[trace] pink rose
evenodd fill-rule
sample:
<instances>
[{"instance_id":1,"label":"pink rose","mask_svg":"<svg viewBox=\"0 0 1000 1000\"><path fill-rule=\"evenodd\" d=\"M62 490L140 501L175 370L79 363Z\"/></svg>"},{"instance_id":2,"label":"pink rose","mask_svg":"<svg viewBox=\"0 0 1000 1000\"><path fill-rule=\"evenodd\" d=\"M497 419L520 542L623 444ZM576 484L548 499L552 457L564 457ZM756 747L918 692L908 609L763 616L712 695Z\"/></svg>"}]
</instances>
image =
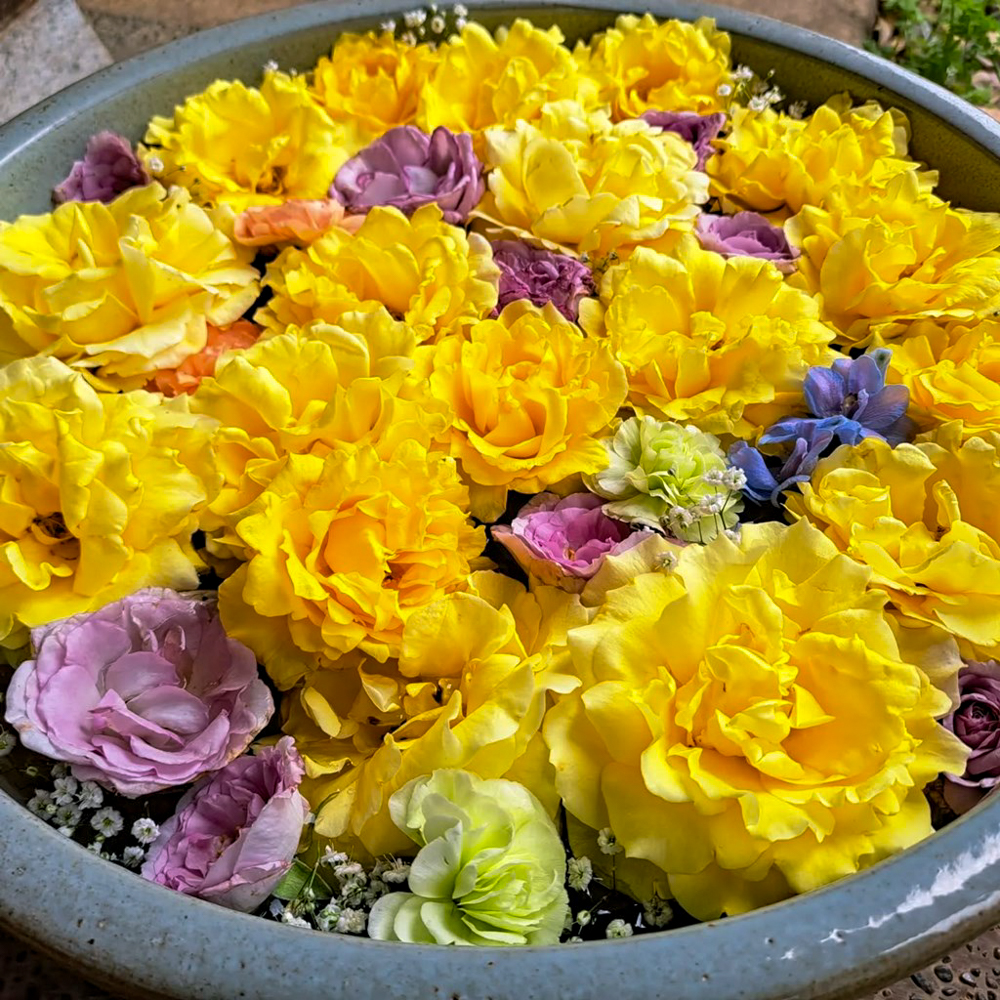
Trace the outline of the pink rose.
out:
<instances>
[{"instance_id":1,"label":"pink rose","mask_svg":"<svg viewBox=\"0 0 1000 1000\"><path fill-rule=\"evenodd\" d=\"M97 201L108 203L126 190L149 183L150 179L135 153L130 142L122 136L106 130L93 136L88 141L83 159L74 162L69 176L53 190L53 200L59 203L69 201Z\"/></svg>"},{"instance_id":2,"label":"pink rose","mask_svg":"<svg viewBox=\"0 0 1000 1000\"><path fill-rule=\"evenodd\" d=\"M492 537L508 549L523 569L541 582L578 592L600 568L606 556L619 554L636 545L652 533L646 530L633 530L628 524L608 518L602 511L603 499L589 493L579 493L563 498L551 493L541 493L520 510L510 526L497 525L491 528Z\"/></svg>"},{"instance_id":3,"label":"pink rose","mask_svg":"<svg viewBox=\"0 0 1000 1000\"><path fill-rule=\"evenodd\" d=\"M24 746L52 759L68 763L79 780L91 780L132 798L189 783L206 772L220 769L243 752L274 712L270 691L259 678L255 657L245 646L224 634L214 602L164 589L146 589L91 613L79 615L32 630L35 657L18 666L7 693L6 720L15 727Z\"/></svg>"},{"instance_id":4,"label":"pink rose","mask_svg":"<svg viewBox=\"0 0 1000 1000\"><path fill-rule=\"evenodd\" d=\"M340 200L351 213L363 213L376 206L394 206L408 216L426 204L437 203L442 210L445 221L454 224L463 223L484 195L483 165L474 152L471 134L454 132L440 125L429 135L414 126L405 125L391 129L344 164L338 172L329 193Z\"/></svg>"},{"instance_id":5,"label":"pink rose","mask_svg":"<svg viewBox=\"0 0 1000 1000\"><path fill-rule=\"evenodd\" d=\"M498 315L507 304L520 299L528 299L538 307L550 302L569 320L577 322L580 300L595 293L595 285L589 267L576 258L534 247L518 241L500 240L492 243L494 261L501 271L498 295L498 304L493 314Z\"/></svg>"},{"instance_id":6,"label":"pink rose","mask_svg":"<svg viewBox=\"0 0 1000 1000\"><path fill-rule=\"evenodd\" d=\"M794 273L800 251L790 245L782 228L773 225L760 214L753 212L740 212L731 216L720 216L703 213L696 221L696 235L704 249L718 253L724 257L747 256L771 261L784 273Z\"/></svg>"},{"instance_id":7,"label":"pink rose","mask_svg":"<svg viewBox=\"0 0 1000 1000\"><path fill-rule=\"evenodd\" d=\"M265 748L257 755L240 757L215 774L204 778L181 799L176 812L161 828L159 836L151 846L141 876L173 890L198 897L232 909L250 913L266 900L289 868L299 845L301 832L310 807L298 790L305 769L291 737L283 737L276 746Z\"/></svg>"}]
</instances>

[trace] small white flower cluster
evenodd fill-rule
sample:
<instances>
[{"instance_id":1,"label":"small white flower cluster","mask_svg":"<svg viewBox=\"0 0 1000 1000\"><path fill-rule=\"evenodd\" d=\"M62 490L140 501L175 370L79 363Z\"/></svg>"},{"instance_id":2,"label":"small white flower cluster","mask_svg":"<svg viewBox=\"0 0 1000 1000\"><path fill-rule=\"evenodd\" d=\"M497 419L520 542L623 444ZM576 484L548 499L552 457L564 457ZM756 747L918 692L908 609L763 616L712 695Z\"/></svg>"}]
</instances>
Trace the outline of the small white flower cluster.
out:
<instances>
[{"instance_id":1,"label":"small white flower cluster","mask_svg":"<svg viewBox=\"0 0 1000 1000\"><path fill-rule=\"evenodd\" d=\"M404 884L409 876L410 864L398 859L376 862L369 872L345 853L328 847L314 868L317 878L308 882L296 899L284 903L276 898L270 905L270 914L288 925L317 929L324 932L357 935L366 932L369 912L376 901L396 886Z\"/></svg>"},{"instance_id":2,"label":"small white flower cluster","mask_svg":"<svg viewBox=\"0 0 1000 1000\"><path fill-rule=\"evenodd\" d=\"M593 864L587 856L574 857L569 860L567 867L567 881L570 888L582 892L587 892L593 878Z\"/></svg>"},{"instance_id":3,"label":"small white flower cluster","mask_svg":"<svg viewBox=\"0 0 1000 1000\"><path fill-rule=\"evenodd\" d=\"M136 869L146 858L146 849L159 837L159 827L151 818L139 818L131 826L131 836L138 843L127 845L119 855L106 850L106 841L119 835L124 829L125 819L117 809L104 806L104 790L93 781L78 781L64 764L57 764L51 769L52 789L36 789L26 805L32 813L57 828L58 832L69 838L75 837L82 830L93 830L94 836L85 847L96 855ZM36 767L26 771L30 776L38 777L40 773Z\"/></svg>"},{"instance_id":4,"label":"small white flower cluster","mask_svg":"<svg viewBox=\"0 0 1000 1000\"><path fill-rule=\"evenodd\" d=\"M706 518L714 519L719 529L725 531L724 514L741 499L741 490L746 481L745 474L739 469L728 469L714 474L721 477L717 484L708 478L714 473L706 473L704 478L708 484L721 486L724 491L706 495L689 506L674 505L668 512L665 520L666 528L671 534L681 537L692 525Z\"/></svg>"},{"instance_id":5,"label":"small white flower cluster","mask_svg":"<svg viewBox=\"0 0 1000 1000\"><path fill-rule=\"evenodd\" d=\"M615 836L610 828L603 828L598 833L597 841L599 849L603 854L612 856L622 853L624 849L617 841Z\"/></svg>"},{"instance_id":6,"label":"small white flower cluster","mask_svg":"<svg viewBox=\"0 0 1000 1000\"><path fill-rule=\"evenodd\" d=\"M15 733L6 729L0 724L0 759L8 756L14 749L17 744L17 738Z\"/></svg>"},{"instance_id":7,"label":"small white flower cluster","mask_svg":"<svg viewBox=\"0 0 1000 1000\"><path fill-rule=\"evenodd\" d=\"M770 83L774 70L769 71L766 79L762 80L747 65L738 65L732 73L733 84L723 83L717 89L717 95L726 98L732 98L734 102L745 100L747 106L751 111L760 112L779 105L785 100L785 96L781 90Z\"/></svg>"},{"instance_id":8,"label":"small white flower cluster","mask_svg":"<svg viewBox=\"0 0 1000 1000\"><path fill-rule=\"evenodd\" d=\"M415 45L424 40L432 42L443 41L449 34L448 20L451 20L454 31L461 31L468 22L468 8L460 3L454 5L449 12L441 10L437 3L430 3L426 9L418 8L405 12L402 19L404 30L398 38L405 44ZM383 31L395 34L398 24L394 18L382 22L380 26Z\"/></svg>"}]
</instances>

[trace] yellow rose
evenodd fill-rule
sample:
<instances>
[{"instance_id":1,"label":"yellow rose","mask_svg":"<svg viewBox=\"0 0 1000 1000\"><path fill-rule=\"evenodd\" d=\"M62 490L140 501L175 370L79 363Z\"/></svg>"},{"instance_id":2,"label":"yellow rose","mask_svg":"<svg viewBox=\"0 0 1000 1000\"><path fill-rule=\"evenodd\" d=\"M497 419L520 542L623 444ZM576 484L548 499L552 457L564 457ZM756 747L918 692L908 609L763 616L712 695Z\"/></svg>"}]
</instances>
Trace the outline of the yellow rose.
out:
<instances>
[{"instance_id":1,"label":"yellow rose","mask_svg":"<svg viewBox=\"0 0 1000 1000\"><path fill-rule=\"evenodd\" d=\"M689 237L673 258L640 246L628 260L607 270L601 283L599 304L592 299L581 302L581 324L593 337L606 333L616 357L624 364L629 380L629 401L639 413L694 426L709 432L751 439L776 420L801 406L801 381L809 365L827 365L833 355L827 346L835 333L818 321L819 306L811 297L786 285L780 272L768 262L748 257L727 258L699 249Z\"/></svg>"},{"instance_id":2,"label":"yellow rose","mask_svg":"<svg viewBox=\"0 0 1000 1000\"><path fill-rule=\"evenodd\" d=\"M440 51L425 43L414 45L398 40L389 31L378 35L371 31L365 35L342 34L334 44L330 57L321 57L314 71L310 92L334 122L351 134L350 146L360 149L393 127L414 123L421 94L427 90L429 76L440 61Z\"/></svg>"},{"instance_id":3,"label":"yellow rose","mask_svg":"<svg viewBox=\"0 0 1000 1000\"><path fill-rule=\"evenodd\" d=\"M563 44L563 35L557 26L542 30L518 18L510 27L499 27L494 38L481 24L469 23L453 38L439 49L440 61L422 92L417 122L427 133L442 125L456 132L472 132L481 150L481 131L492 124L512 128L519 120L528 121L537 117L543 105L550 101L573 98L593 105L597 99L597 87L581 75L571 53Z\"/></svg>"},{"instance_id":4,"label":"yellow rose","mask_svg":"<svg viewBox=\"0 0 1000 1000\"><path fill-rule=\"evenodd\" d=\"M551 305L542 310L523 300L509 304L498 319L484 319L469 329L466 338L450 337L424 350L420 365L429 375L431 395L444 402L454 414L450 449L471 485L472 514L481 520L493 521L503 513L508 489L535 494L572 475L599 471L608 459L598 438L624 401L626 390L625 373L607 345L585 337Z\"/></svg>"},{"instance_id":5,"label":"yellow rose","mask_svg":"<svg viewBox=\"0 0 1000 1000\"><path fill-rule=\"evenodd\" d=\"M873 333L887 339L901 335L915 319L968 321L996 310L1000 297L1000 215L955 210L939 198L920 189L918 175L912 171L895 176L882 191L872 191L864 198L851 201L831 193L826 208L806 207L785 225L787 235L803 249L792 283L822 297L827 319L842 332L838 339L852 344L866 341Z\"/></svg>"},{"instance_id":6,"label":"yellow rose","mask_svg":"<svg viewBox=\"0 0 1000 1000\"><path fill-rule=\"evenodd\" d=\"M914 323L903 338L891 342L893 354L888 373L889 381L905 384L910 392L909 414L924 429L955 420L962 421L963 436L976 436L988 431L1000 432L1000 320L986 319L971 324L951 323L944 325L928 320Z\"/></svg>"},{"instance_id":7,"label":"yellow rose","mask_svg":"<svg viewBox=\"0 0 1000 1000\"><path fill-rule=\"evenodd\" d=\"M248 511L237 511L230 524L248 561L219 587L220 613L228 634L251 648L280 687L290 687L313 663L331 664L356 648L381 662L398 652L404 620L415 610L466 584L471 560L480 555L485 543L483 528L474 528L468 521L468 493L458 477L453 458L431 452L411 438L380 452L370 445L339 447L325 456L290 454Z\"/></svg>"},{"instance_id":8,"label":"yellow rose","mask_svg":"<svg viewBox=\"0 0 1000 1000\"><path fill-rule=\"evenodd\" d=\"M450 594L414 612L404 625L399 658L382 665L354 655L342 659L343 669L311 671L300 688L283 699L284 731L294 736L308 770L303 789L317 814L316 832L345 849L374 856L413 850L391 821L387 804L392 794L411 779L447 767L463 768L482 777L504 777L524 783L554 813L558 806L553 771L539 733L548 691L568 692L579 682L563 672L567 658L565 642L567 631L589 618L576 597L545 586L529 593L519 583L494 573L475 573L471 580L475 592Z\"/></svg>"},{"instance_id":9,"label":"yellow rose","mask_svg":"<svg viewBox=\"0 0 1000 1000\"><path fill-rule=\"evenodd\" d=\"M703 921L743 911L830 883L927 837L933 830L923 787L942 771L962 774L968 750L935 720L949 711L952 701L931 680L953 678L961 663L955 644L933 628L900 641L882 593L867 589L871 571L842 555L822 533L804 523L791 528L772 523L744 525L738 545L725 538L681 550L675 572L640 574L627 586L611 591L592 623L571 632L568 645L583 688L558 700L543 724L559 789L569 813L593 829L610 828L629 859L646 859L666 874L670 890L687 912Z\"/></svg>"},{"instance_id":10,"label":"yellow rose","mask_svg":"<svg viewBox=\"0 0 1000 1000\"><path fill-rule=\"evenodd\" d=\"M788 511L817 525L843 551L873 569L872 585L886 591L904 623L912 627L924 623L940 626L960 639L963 653L982 660L1000 655L1000 506L996 503L1000 484L1000 435L991 431L964 441L962 426L957 422L945 425L916 442L892 447L880 439L868 438L855 447L843 446L818 464L810 483L800 484L801 496L789 494Z\"/></svg>"},{"instance_id":11,"label":"yellow rose","mask_svg":"<svg viewBox=\"0 0 1000 1000\"><path fill-rule=\"evenodd\" d=\"M13 223L0 223L0 362L41 352L89 370L116 388L138 388L159 369L175 368L206 345L208 323L225 327L239 318L258 296L258 274L250 264L254 251L235 245L229 235L231 223L222 213L209 214L192 203L187 192L177 188L168 195L156 184L128 191L107 205L96 202L67 202L44 216L23 216Z\"/></svg>"},{"instance_id":12,"label":"yellow rose","mask_svg":"<svg viewBox=\"0 0 1000 1000\"><path fill-rule=\"evenodd\" d=\"M0 645L16 649L27 640L27 629L78 613L94 610L144 587L157 586L186 590L197 588L199 562L190 544L202 510L219 488L211 447L212 420L187 413L187 396L167 401L141 390L121 394L97 393L84 377L53 358L31 358L0 367Z\"/></svg>"},{"instance_id":13,"label":"yellow rose","mask_svg":"<svg viewBox=\"0 0 1000 1000\"><path fill-rule=\"evenodd\" d=\"M529 231L537 237L569 246L578 251L602 255L614 249L658 239L668 232L691 232L699 207L708 197L706 175L696 169L697 157L690 143L673 133L658 129L639 119L613 124L604 111L589 111L573 100L546 104L537 122L518 121L511 129L489 128L485 134L488 189L482 211L517 229Z\"/></svg>"},{"instance_id":14,"label":"yellow rose","mask_svg":"<svg viewBox=\"0 0 1000 1000\"><path fill-rule=\"evenodd\" d=\"M616 120L636 118L647 110L683 111L704 114L725 110L726 102L719 89L731 85L729 35L716 29L714 19L702 18L693 23L672 19L659 23L648 13L641 17L620 14L614 27L577 46L575 53L585 72L595 77L601 85L601 97L610 103Z\"/></svg>"},{"instance_id":15,"label":"yellow rose","mask_svg":"<svg viewBox=\"0 0 1000 1000\"><path fill-rule=\"evenodd\" d=\"M405 439L417 439L427 448L436 438L445 441L450 418L443 405L429 398L424 384L409 376L415 344L412 332L382 312L353 314L350 329L318 323L264 339L244 351L229 353L219 361L214 377L203 379L191 400L192 409L218 420L214 444L224 485L209 510L220 520L217 524L206 519L205 528L231 527L212 538L212 551L217 555L239 554L242 544L232 529L282 467L288 454L310 454L322 457L342 444L371 445L388 452Z\"/></svg>"},{"instance_id":16,"label":"yellow rose","mask_svg":"<svg viewBox=\"0 0 1000 1000\"><path fill-rule=\"evenodd\" d=\"M438 205L426 205L408 218L393 207L372 208L356 235L335 229L306 249L288 248L268 267L266 282L274 291L274 298L254 318L279 333L288 325L304 326L315 319L337 324L346 313L384 309L413 329L419 341L461 329L490 314L497 302L500 273L487 240L444 222Z\"/></svg>"},{"instance_id":17,"label":"yellow rose","mask_svg":"<svg viewBox=\"0 0 1000 1000\"><path fill-rule=\"evenodd\" d=\"M873 190L882 190L896 174L913 171L922 188L929 191L937 181L937 172L919 170L908 154L909 124L900 111L885 111L874 101L852 108L849 95L834 96L807 118L800 121L769 109L758 112L739 107L733 111L727 135L720 142L721 152L708 160L712 194L721 199L727 211L750 210L776 214L774 221L782 221L807 206L822 206L833 191L849 205Z\"/></svg>"},{"instance_id":18,"label":"yellow rose","mask_svg":"<svg viewBox=\"0 0 1000 1000\"><path fill-rule=\"evenodd\" d=\"M304 76L291 77L281 72L267 72L259 89L237 82L217 80L202 93L188 98L183 105L177 106L172 117L155 116L147 129L142 157L148 171L166 184L177 184L189 189L198 204L226 204L239 212L251 206L280 204L289 199L324 199L339 167L361 147L357 142L352 145L343 128L336 126L309 94Z\"/></svg>"}]
</instances>

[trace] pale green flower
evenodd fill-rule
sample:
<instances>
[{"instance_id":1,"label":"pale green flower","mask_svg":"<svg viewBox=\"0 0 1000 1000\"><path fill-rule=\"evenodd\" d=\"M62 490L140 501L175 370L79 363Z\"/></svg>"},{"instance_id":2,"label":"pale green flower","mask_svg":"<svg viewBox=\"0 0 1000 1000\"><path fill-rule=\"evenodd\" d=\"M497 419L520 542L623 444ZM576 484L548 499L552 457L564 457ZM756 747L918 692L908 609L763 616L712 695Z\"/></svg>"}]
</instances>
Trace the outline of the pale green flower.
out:
<instances>
[{"instance_id":1,"label":"pale green flower","mask_svg":"<svg viewBox=\"0 0 1000 1000\"><path fill-rule=\"evenodd\" d=\"M501 779L483 779L462 770L440 770L410 782L391 797L389 807L393 821L421 847L409 869L409 892L392 892L377 901L370 912L368 934L375 939L462 945L544 945L558 943L569 909L565 887L566 869L565 852L557 830L541 803L519 783Z\"/></svg>"},{"instance_id":2,"label":"pale green flower","mask_svg":"<svg viewBox=\"0 0 1000 1000\"><path fill-rule=\"evenodd\" d=\"M626 522L667 531L675 537L688 542L706 542L737 523L742 501L736 477L743 474L730 468L717 438L692 426L659 421L650 416L628 418L620 425L613 437L602 440L608 454L609 468L585 478L589 490L610 501L602 507L606 515Z\"/></svg>"}]
</instances>

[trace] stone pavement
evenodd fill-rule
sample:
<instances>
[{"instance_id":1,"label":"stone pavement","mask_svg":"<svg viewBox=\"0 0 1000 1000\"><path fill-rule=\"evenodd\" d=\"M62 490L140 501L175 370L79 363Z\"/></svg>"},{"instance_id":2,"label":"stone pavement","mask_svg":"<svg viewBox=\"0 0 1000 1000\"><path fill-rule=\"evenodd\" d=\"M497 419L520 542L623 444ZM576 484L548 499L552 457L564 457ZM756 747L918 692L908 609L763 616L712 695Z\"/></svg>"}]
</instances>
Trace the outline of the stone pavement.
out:
<instances>
[{"instance_id":1,"label":"stone pavement","mask_svg":"<svg viewBox=\"0 0 1000 1000\"><path fill-rule=\"evenodd\" d=\"M198 30L237 18L289 6L295 0L155 0L56 0L0 0L0 123L61 88L115 61ZM868 1000L1000 1000L1000 932L994 931ZM7 938L0 940L0 1000L113 1000L102 991L83 983L46 958ZM772 16L858 44L870 35L875 16L876 0L715 0L733 7Z\"/></svg>"}]
</instances>

